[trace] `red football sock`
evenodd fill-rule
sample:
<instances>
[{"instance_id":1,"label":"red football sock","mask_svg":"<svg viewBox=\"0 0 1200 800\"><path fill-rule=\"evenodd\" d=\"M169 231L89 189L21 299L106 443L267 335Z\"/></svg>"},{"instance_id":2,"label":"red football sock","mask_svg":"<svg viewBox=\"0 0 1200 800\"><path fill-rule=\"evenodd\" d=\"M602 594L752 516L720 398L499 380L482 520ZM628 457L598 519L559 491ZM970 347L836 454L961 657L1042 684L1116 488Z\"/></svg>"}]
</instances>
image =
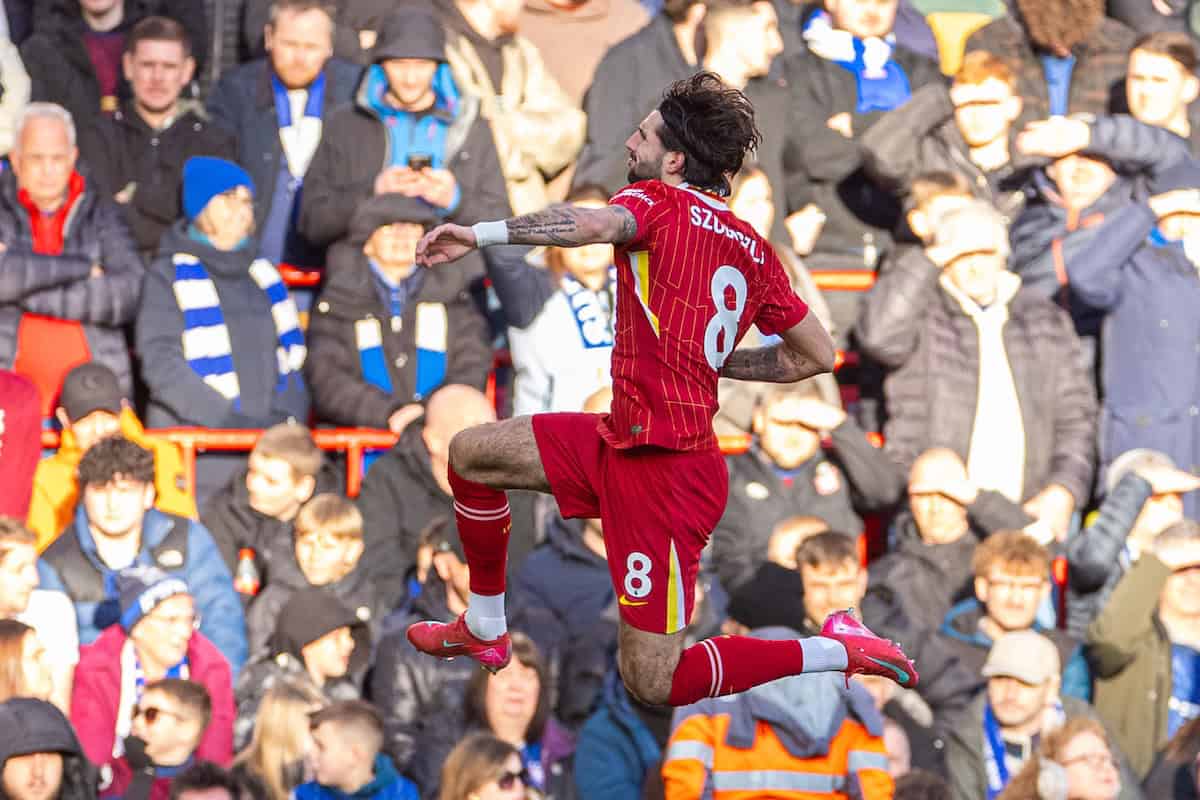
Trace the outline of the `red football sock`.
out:
<instances>
[{"instance_id":1,"label":"red football sock","mask_svg":"<svg viewBox=\"0 0 1200 800\"><path fill-rule=\"evenodd\" d=\"M716 697L741 692L760 684L804 672L803 649L799 640L770 640L739 636L721 636L702 641L684 650L674 673L668 704L672 706L685 706L709 697Z\"/></svg>"},{"instance_id":2,"label":"red football sock","mask_svg":"<svg viewBox=\"0 0 1200 800\"><path fill-rule=\"evenodd\" d=\"M506 494L483 484L462 478L450 466L448 476L455 500L454 507L459 534L470 570L470 591L477 595L498 595L504 593L508 541L511 524L511 516Z\"/></svg>"}]
</instances>

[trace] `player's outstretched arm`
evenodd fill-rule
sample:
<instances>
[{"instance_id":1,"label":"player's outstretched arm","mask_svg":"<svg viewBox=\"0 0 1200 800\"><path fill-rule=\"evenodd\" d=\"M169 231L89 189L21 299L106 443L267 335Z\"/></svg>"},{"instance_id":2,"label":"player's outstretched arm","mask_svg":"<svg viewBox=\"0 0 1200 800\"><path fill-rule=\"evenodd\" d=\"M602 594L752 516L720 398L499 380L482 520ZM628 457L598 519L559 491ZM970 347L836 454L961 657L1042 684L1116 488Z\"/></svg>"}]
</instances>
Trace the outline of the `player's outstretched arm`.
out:
<instances>
[{"instance_id":1,"label":"player's outstretched arm","mask_svg":"<svg viewBox=\"0 0 1200 800\"><path fill-rule=\"evenodd\" d=\"M417 245L416 261L423 266L430 267L457 260L473 249L503 244L570 247L599 243L621 244L633 238L637 232L637 220L630 211L622 207L585 208L563 203L551 205L539 211L500 221L479 223L471 227L449 224L440 225L427 233Z\"/></svg>"},{"instance_id":2,"label":"player's outstretched arm","mask_svg":"<svg viewBox=\"0 0 1200 800\"><path fill-rule=\"evenodd\" d=\"M766 347L735 350L728 356L720 372L721 376L740 380L790 383L834 370L835 350L831 337L813 313L808 313L802 321L781 334L783 341L778 344Z\"/></svg>"}]
</instances>

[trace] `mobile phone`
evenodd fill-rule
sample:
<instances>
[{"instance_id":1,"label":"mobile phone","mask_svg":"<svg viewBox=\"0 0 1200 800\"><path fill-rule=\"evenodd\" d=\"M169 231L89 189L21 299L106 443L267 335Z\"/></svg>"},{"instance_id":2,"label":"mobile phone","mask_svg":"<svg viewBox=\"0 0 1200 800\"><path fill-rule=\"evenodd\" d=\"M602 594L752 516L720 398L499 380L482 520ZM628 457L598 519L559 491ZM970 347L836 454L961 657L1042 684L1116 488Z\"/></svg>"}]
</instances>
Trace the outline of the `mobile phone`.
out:
<instances>
[{"instance_id":1,"label":"mobile phone","mask_svg":"<svg viewBox=\"0 0 1200 800\"><path fill-rule=\"evenodd\" d=\"M407 166L411 169L420 171L432 167L432 155L425 153L412 153L408 155Z\"/></svg>"}]
</instances>

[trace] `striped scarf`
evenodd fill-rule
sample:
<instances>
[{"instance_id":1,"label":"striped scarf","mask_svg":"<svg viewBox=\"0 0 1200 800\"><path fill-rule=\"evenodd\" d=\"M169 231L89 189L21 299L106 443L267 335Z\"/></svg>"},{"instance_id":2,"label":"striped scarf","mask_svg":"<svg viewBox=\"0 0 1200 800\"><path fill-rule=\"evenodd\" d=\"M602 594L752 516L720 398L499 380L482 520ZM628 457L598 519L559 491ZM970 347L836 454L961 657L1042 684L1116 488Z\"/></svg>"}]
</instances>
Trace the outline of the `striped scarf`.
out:
<instances>
[{"instance_id":1,"label":"striped scarf","mask_svg":"<svg viewBox=\"0 0 1200 800\"><path fill-rule=\"evenodd\" d=\"M173 288L177 303L184 316L184 329L182 337L183 354L190 367L208 385L240 408L240 386L233 359L231 343L216 288L203 264L193 256L185 253L176 253L173 258L175 273ZM250 276L270 300L272 316L278 337L277 354L278 381L276 387L278 394L286 391L291 375L298 375L307 354L296 308L277 270L268 260L259 258L249 268Z\"/></svg>"}]
</instances>

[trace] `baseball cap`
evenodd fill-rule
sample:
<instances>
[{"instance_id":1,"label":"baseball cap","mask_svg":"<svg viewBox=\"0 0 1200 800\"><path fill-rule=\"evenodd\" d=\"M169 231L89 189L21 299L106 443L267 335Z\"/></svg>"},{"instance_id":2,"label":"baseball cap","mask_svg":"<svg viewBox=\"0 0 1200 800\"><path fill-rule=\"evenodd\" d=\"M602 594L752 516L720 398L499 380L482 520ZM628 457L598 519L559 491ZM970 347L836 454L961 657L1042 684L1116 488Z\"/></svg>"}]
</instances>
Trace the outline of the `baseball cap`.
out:
<instances>
[{"instance_id":1,"label":"baseball cap","mask_svg":"<svg viewBox=\"0 0 1200 800\"><path fill-rule=\"evenodd\" d=\"M95 411L102 410L120 415L123 397L117 377L113 371L104 365L96 362L87 362L72 369L64 379L59 402L70 421L74 422Z\"/></svg>"},{"instance_id":2,"label":"baseball cap","mask_svg":"<svg viewBox=\"0 0 1200 800\"><path fill-rule=\"evenodd\" d=\"M993 644L982 671L984 678L1001 677L1013 678L1030 685L1042 685L1051 678L1061 674L1061 663L1057 648L1048 638L1032 630L1021 630L1007 633L998 638Z\"/></svg>"},{"instance_id":3,"label":"baseball cap","mask_svg":"<svg viewBox=\"0 0 1200 800\"><path fill-rule=\"evenodd\" d=\"M1139 448L1126 451L1116 458L1109 466L1105 478L1106 492L1111 493L1125 476L1131 472L1137 473L1147 469L1155 469L1156 473L1155 489L1162 493L1170 492L1183 494L1200 488L1200 478L1184 470L1178 468L1170 456L1162 452L1146 448Z\"/></svg>"}]
</instances>

